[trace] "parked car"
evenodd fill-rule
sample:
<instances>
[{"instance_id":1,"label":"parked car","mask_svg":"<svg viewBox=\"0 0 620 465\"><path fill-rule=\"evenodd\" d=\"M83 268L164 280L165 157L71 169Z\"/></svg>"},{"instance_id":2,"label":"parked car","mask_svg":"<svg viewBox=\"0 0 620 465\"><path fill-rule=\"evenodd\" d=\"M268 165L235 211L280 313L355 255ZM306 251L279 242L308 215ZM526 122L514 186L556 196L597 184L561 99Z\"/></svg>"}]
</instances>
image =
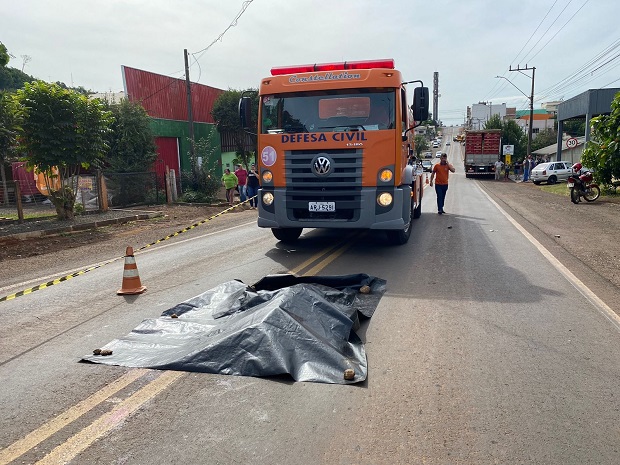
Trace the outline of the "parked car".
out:
<instances>
[{"instance_id":1,"label":"parked car","mask_svg":"<svg viewBox=\"0 0 620 465\"><path fill-rule=\"evenodd\" d=\"M432 152L428 151L424 153L424 158L426 159L430 159L428 158L432 159L433 155L432 156Z\"/></svg>"},{"instance_id":2,"label":"parked car","mask_svg":"<svg viewBox=\"0 0 620 465\"><path fill-rule=\"evenodd\" d=\"M541 163L533 168L531 172L530 177L533 183L538 185L542 182L546 182L549 184L554 184L559 181L566 181L572 171L572 163L565 161L558 161L556 162L551 162Z\"/></svg>"},{"instance_id":3,"label":"parked car","mask_svg":"<svg viewBox=\"0 0 620 465\"><path fill-rule=\"evenodd\" d=\"M426 159L422 161L422 163L423 171L427 172L431 172L432 170L432 160L428 160Z\"/></svg>"}]
</instances>

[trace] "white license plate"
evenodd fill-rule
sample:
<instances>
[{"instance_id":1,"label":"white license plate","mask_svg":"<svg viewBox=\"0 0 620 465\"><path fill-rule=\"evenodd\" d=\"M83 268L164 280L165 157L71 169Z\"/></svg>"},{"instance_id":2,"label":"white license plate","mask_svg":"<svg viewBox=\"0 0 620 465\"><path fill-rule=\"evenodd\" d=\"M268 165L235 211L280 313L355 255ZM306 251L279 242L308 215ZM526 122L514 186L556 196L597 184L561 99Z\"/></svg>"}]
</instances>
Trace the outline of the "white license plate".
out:
<instances>
[{"instance_id":1,"label":"white license plate","mask_svg":"<svg viewBox=\"0 0 620 465\"><path fill-rule=\"evenodd\" d=\"M570 188L574 187L574 183L567 183L567 187Z\"/></svg>"},{"instance_id":2,"label":"white license plate","mask_svg":"<svg viewBox=\"0 0 620 465\"><path fill-rule=\"evenodd\" d=\"M334 212L335 210L335 202L309 202L308 207L309 211L314 212Z\"/></svg>"}]
</instances>

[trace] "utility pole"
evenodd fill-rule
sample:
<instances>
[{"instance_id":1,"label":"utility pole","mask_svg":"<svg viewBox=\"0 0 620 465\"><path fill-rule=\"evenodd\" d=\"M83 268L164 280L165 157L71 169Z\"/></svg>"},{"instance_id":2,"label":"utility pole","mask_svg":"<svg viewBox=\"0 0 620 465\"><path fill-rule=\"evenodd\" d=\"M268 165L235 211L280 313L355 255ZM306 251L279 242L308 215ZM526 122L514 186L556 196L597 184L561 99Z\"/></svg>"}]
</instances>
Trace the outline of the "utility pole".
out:
<instances>
[{"instance_id":1,"label":"utility pole","mask_svg":"<svg viewBox=\"0 0 620 465\"><path fill-rule=\"evenodd\" d=\"M434 72L433 87L433 118L437 125L439 125L438 108L438 96L439 98L438 81L439 81L438 72Z\"/></svg>"},{"instance_id":2,"label":"utility pole","mask_svg":"<svg viewBox=\"0 0 620 465\"><path fill-rule=\"evenodd\" d=\"M193 118L192 103L191 84L189 76L189 64L188 53L187 49L184 49L185 74L186 82L187 105L188 117L188 124L190 143L190 158L192 165L195 161L195 146L194 133Z\"/></svg>"},{"instance_id":3,"label":"utility pole","mask_svg":"<svg viewBox=\"0 0 620 465\"><path fill-rule=\"evenodd\" d=\"M532 70L531 82L531 94L529 98L530 100L530 111L528 133L527 156L531 155L532 134L533 126L533 108L534 94L535 72L536 67L528 67L526 63L526 67L522 68L518 65L516 69L509 67L509 71L517 71L528 76L522 71Z\"/></svg>"}]
</instances>

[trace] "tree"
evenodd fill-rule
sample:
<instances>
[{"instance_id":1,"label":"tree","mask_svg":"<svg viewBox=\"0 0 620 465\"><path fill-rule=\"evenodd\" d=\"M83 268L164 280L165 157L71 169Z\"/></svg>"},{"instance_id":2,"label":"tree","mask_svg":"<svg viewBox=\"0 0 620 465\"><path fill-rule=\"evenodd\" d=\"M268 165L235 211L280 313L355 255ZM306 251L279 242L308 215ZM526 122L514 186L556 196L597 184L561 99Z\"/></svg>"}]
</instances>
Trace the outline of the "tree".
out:
<instances>
[{"instance_id":1,"label":"tree","mask_svg":"<svg viewBox=\"0 0 620 465\"><path fill-rule=\"evenodd\" d=\"M21 115L20 150L24 153L27 166L34 169L38 173L43 173L49 196L55 207L59 219L71 219L74 215L74 207L78 186L78 175L81 168L88 169L92 164L97 167L107 150L106 135L113 120L112 114L104 109L103 104L98 100L90 100L74 91L62 89L57 85L39 81L29 84L17 92L17 101L20 106Z\"/></svg>"},{"instance_id":2,"label":"tree","mask_svg":"<svg viewBox=\"0 0 620 465\"><path fill-rule=\"evenodd\" d=\"M150 119L144 108L138 103L132 103L127 99L123 99L118 103L104 103L106 110L110 112L114 118L106 138L109 149L105 157L105 162L112 171L119 172L141 172L148 171L157 157L156 148L152 131L150 125Z\"/></svg>"},{"instance_id":3,"label":"tree","mask_svg":"<svg viewBox=\"0 0 620 465\"><path fill-rule=\"evenodd\" d=\"M215 102L211 113L216 123L216 127L220 133L227 132L232 134L235 142L237 158L247 168L249 164L252 153L245 150L246 132L241 126L238 109L242 91L230 89L218 97ZM258 108L259 104L258 93L254 88L246 92L254 97L252 106L253 112L253 127L252 132L257 133Z\"/></svg>"},{"instance_id":4,"label":"tree","mask_svg":"<svg viewBox=\"0 0 620 465\"><path fill-rule=\"evenodd\" d=\"M417 157L420 158L422 152L429 149L429 145L427 139L422 135L416 135L414 138L414 145Z\"/></svg>"},{"instance_id":5,"label":"tree","mask_svg":"<svg viewBox=\"0 0 620 465\"><path fill-rule=\"evenodd\" d=\"M591 139L584 150L582 157L581 163L586 166L594 170L594 175L599 182L606 184L611 184L612 180L620 178L620 91L614 98L611 104L611 111L609 115L602 115L591 119L592 128L591 133Z\"/></svg>"},{"instance_id":6,"label":"tree","mask_svg":"<svg viewBox=\"0 0 620 465\"><path fill-rule=\"evenodd\" d=\"M527 157L527 137L521 127L514 120L502 121L499 115L492 115L484 125L484 129L500 129L501 131L502 145L514 145L514 159L519 159Z\"/></svg>"},{"instance_id":7,"label":"tree","mask_svg":"<svg viewBox=\"0 0 620 465\"><path fill-rule=\"evenodd\" d=\"M7 65L10 60L10 56L7 49L5 45L0 42L0 67L4 67Z\"/></svg>"},{"instance_id":8,"label":"tree","mask_svg":"<svg viewBox=\"0 0 620 465\"><path fill-rule=\"evenodd\" d=\"M535 139L533 139L531 147L532 152L551 145L557 144L557 131L550 129L546 129L545 131L539 132Z\"/></svg>"},{"instance_id":9,"label":"tree","mask_svg":"<svg viewBox=\"0 0 620 465\"><path fill-rule=\"evenodd\" d=\"M8 203L8 191L6 181L5 163L12 160L17 144L18 125L17 124L17 111L13 96L14 95L0 91L0 180L4 188L3 197L6 206Z\"/></svg>"}]
</instances>

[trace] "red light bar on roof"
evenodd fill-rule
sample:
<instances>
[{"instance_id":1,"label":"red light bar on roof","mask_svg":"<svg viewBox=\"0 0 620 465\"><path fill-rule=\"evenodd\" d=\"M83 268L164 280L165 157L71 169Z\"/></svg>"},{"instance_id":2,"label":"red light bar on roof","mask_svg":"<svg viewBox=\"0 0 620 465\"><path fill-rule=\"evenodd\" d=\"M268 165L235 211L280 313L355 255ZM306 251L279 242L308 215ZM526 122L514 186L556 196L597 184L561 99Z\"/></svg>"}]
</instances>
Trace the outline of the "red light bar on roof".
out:
<instances>
[{"instance_id":1,"label":"red light bar on roof","mask_svg":"<svg viewBox=\"0 0 620 465\"><path fill-rule=\"evenodd\" d=\"M346 62L315 64L280 67L275 67L271 69L271 76L299 73L322 71L331 71L357 69L371 69L375 68L394 69L394 59L383 59L381 60L355 61Z\"/></svg>"}]
</instances>

